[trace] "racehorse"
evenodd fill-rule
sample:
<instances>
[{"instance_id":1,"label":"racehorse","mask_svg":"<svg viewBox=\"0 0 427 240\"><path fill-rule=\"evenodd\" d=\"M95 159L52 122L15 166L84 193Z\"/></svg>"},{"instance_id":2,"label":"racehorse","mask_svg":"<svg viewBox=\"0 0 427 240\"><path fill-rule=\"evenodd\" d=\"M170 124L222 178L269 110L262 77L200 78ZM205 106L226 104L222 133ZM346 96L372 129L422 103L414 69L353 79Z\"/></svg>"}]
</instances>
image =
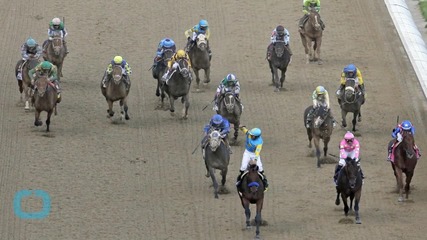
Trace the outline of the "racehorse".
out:
<instances>
[{"instance_id":1,"label":"racehorse","mask_svg":"<svg viewBox=\"0 0 427 240\"><path fill-rule=\"evenodd\" d=\"M395 177L396 177L397 187L399 194L398 202L404 201L403 196L403 192L405 192L407 200L410 190L410 185L414 172L417 162L417 158L415 150L414 151L415 142L413 134L409 131L402 131L402 141L395 147L392 155L392 159L391 163ZM403 172L406 176L406 185L403 184ZM394 140L391 140L389 144L392 144Z\"/></svg>"},{"instance_id":2,"label":"racehorse","mask_svg":"<svg viewBox=\"0 0 427 240\"><path fill-rule=\"evenodd\" d=\"M341 94L339 103L341 108L342 122L342 126L345 128L347 125L346 120L346 116L348 112L353 112L353 118L352 122L353 126L352 131L355 132L356 130L356 119L357 117L359 122L362 120L361 115L361 107L364 103L365 99L360 89L356 83L355 79L349 77L346 81L345 88L344 92Z\"/></svg>"},{"instance_id":3,"label":"racehorse","mask_svg":"<svg viewBox=\"0 0 427 240\"><path fill-rule=\"evenodd\" d=\"M328 149L328 144L330 140L333 129L333 120L328 109L324 106L320 106L313 112L313 119L310 124L310 128L306 128L309 142L308 148L312 148L311 140L314 139L313 141L316 149L317 165L318 169L321 167L320 160L320 139L323 139L324 146L323 151L324 149L324 157L326 157ZM306 122L308 113L314 106L310 106L305 109L304 114L304 125Z\"/></svg>"},{"instance_id":4,"label":"racehorse","mask_svg":"<svg viewBox=\"0 0 427 240\"><path fill-rule=\"evenodd\" d=\"M60 34L61 33L54 33L53 39L48 41L47 42L48 45L46 49L46 53L43 54L43 57L45 60L50 62L56 66L58 70L58 79L63 76L62 73L62 68L64 59L66 55L66 51L64 46L63 44L63 40Z\"/></svg>"},{"instance_id":5,"label":"racehorse","mask_svg":"<svg viewBox=\"0 0 427 240\"><path fill-rule=\"evenodd\" d=\"M256 161L252 160L251 159L248 169L242 177L240 187L238 188L238 192L242 205L245 210L246 222L246 229L251 229L250 220L251 213L250 208L250 204L256 204L256 214L255 218L256 228L256 239L259 239L259 235L260 233L259 228L262 222L262 218L261 213L263 205L264 197L264 186L261 178L258 172L258 166L256 165Z\"/></svg>"},{"instance_id":6,"label":"racehorse","mask_svg":"<svg viewBox=\"0 0 427 240\"><path fill-rule=\"evenodd\" d=\"M210 81L210 62L206 36L203 34L199 34L196 38L196 44L193 44L190 48L188 53L190 58L192 68L195 74L196 78L196 84L197 91L199 88L200 79L199 74L199 70L203 69L205 74L204 84L205 83L209 83Z\"/></svg>"},{"instance_id":7,"label":"racehorse","mask_svg":"<svg viewBox=\"0 0 427 240\"><path fill-rule=\"evenodd\" d=\"M338 205L341 203L339 198L340 194L344 205L344 210L345 216L348 216L348 212L352 209L353 201L355 199L354 205L355 219L357 224L361 224L359 213L359 205L361 196L362 188L362 177L358 166L355 160L349 157L345 158L346 164L340 171L338 175L337 182L337 188L336 186L337 194L335 204ZM350 207L348 206L347 201L348 196L350 199Z\"/></svg>"},{"instance_id":8,"label":"racehorse","mask_svg":"<svg viewBox=\"0 0 427 240\"><path fill-rule=\"evenodd\" d=\"M168 63L172 58L174 54L175 53L171 50L173 49L165 49L163 53L162 58L159 59L156 66L152 68L152 72L153 78L157 79L156 96L160 96L161 87L163 83L162 78L165 73L166 72Z\"/></svg>"},{"instance_id":9,"label":"racehorse","mask_svg":"<svg viewBox=\"0 0 427 240\"><path fill-rule=\"evenodd\" d=\"M124 119L129 120L130 118L128 114L128 110L127 99L131 85L129 81L129 86L127 86L124 73L125 70L119 65L114 65L113 69L111 74L112 76L106 84L105 89L102 85L102 80L100 85L102 93L106 100L108 104L107 114L108 113L107 117L110 118L114 116L113 105L114 101L120 101L121 115L120 120ZM106 74L105 72L104 77L107 77Z\"/></svg>"},{"instance_id":10,"label":"racehorse","mask_svg":"<svg viewBox=\"0 0 427 240\"><path fill-rule=\"evenodd\" d=\"M275 87L275 92L276 92L280 91L280 88L283 88L283 84L285 80L287 68L290 61L290 54L288 49L283 41L278 42L274 43L273 48L273 49L270 60L268 60L270 69L272 74L272 82ZM278 70L282 71L281 72L280 83L279 81Z\"/></svg>"},{"instance_id":11,"label":"racehorse","mask_svg":"<svg viewBox=\"0 0 427 240\"><path fill-rule=\"evenodd\" d=\"M224 117L232 124L233 124L234 130L234 136L233 141L236 142L238 137L239 128L240 122L240 117L242 113L243 107L242 109L242 105L235 95L232 92L228 91L223 95L219 101L218 111L217 113Z\"/></svg>"},{"instance_id":12,"label":"racehorse","mask_svg":"<svg viewBox=\"0 0 427 240\"><path fill-rule=\"evenodd\" d=\"M22 74L22 80L18 80L19 92L20 90L21 96L21 101L22 99L22 93L24 93L25 105L24 109L29 111L30 107L31 87L31 79L28 73L29 71L30 70L34 68L39 64L39 60L35 58L34 59L34 55L31 55L29 59L23 64L21 72ZM15 75L17 75L19 66L22 60L19 60L15 68Z\"/></svg>"},{"instance_id":13,"label":"racehorse","mask_svg":"<svg viewBox=\"0 0 427 240\"><path fill-rule=\"evenodd\" d=\"M38 74L34 83L35 87L35 91L32 99L35 110L35 117L34 126L42 126L43 122L40 119L40 114L43 110L47 112L46 127L47 125L46 131L49 132L50 130L50 121L52 113L55 112L55 116L57 114L56 109L56 105L58 100L57 97L57 91L55 87L48 79L47 75Z\"/></svg>"},{"instance_id":14,"label":"racehorse","mask_svg":"<svg viewBox=\"0 0 427 240\"><path fill-rule=\"evenodd\" d=\"M226 145L222 139L219 130L211 130L206 137L207 139L207 145L206 143L202 150L203 154L204 161L205 159L205 164L207 171L206 177L211 177L213 183L214 189L215 198L218 198L218 183L215 176L214 171L216 169L220 169L222 178L221 183L223 189L225 187L226 177L228 171L228 167L230 158L230 154Z\"/></svg>"},{"instance_id":15,"label":"racehorse","mask_svg":"<svg viewBox=\"0 0 427 240\"><path fill-rule=\"evenodd\" d=\"M320 57L320 50L322 39L323 30L320 23L320 16L318 12L314 9L310 9L308 20L304 23L303 30L300 34L301 39L303 47L305 48L306 60L307 65L311 61L313 62L318 61L318 64L322 64L322 61Z\"/></svg>"},{"instance_id":16,"label":"racehorse","mask_svg":"<svg viewBox=\"0 0 427 240\"><path fill-rule=\"evenodd\" d=\"M188 119L188 109L190 105L189 98L189 92L192 79L192 74L189 68L189 62L185 59L178 59L177 61L178 65L174 71L166 81L163 85L161 89L161 106L163 109L164 99L167 93L170 103L170 111L174 116L175 109L174 104L175 100L181 97L181 101L184 105L183 112L183 119Z\"/></svg>"}]
</instances>

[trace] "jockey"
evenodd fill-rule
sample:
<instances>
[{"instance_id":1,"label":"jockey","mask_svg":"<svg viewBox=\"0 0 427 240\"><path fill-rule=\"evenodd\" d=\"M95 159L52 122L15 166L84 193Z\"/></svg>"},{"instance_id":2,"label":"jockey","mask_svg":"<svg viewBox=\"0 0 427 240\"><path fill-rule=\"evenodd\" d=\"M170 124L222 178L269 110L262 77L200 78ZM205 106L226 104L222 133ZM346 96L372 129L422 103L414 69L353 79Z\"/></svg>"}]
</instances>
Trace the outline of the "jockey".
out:
<instances>
[{"instance_id":1,"label":"jockey","mask_svg":"<svg viewBox=\"0 0 427 240\"><path fill-rule=\"evenodd\" d=\"M160 41L158 46L157 49L156 55L154 59L153 67L154 69L161 60L162 60L164 51L170 49L174 54L176 51L176 46L174 41L170 38L165 38Z\"/></svg>"},{"instance_id":2,"label":"jockey","mask_svg":"<svg viewBox=\"0 0 427 240\"><path fill-rule=\"evenodd\" d=\"M257 164L259 173L261 173L263 177L262 178L265 190L266 192L269 186L268 181L264 173L263 165L262 164L260 155L261 149L262 151L263 140L261 136L261 131L259 128L255 128L248 130L245 126L239 127L246 135L245 151L244 151L241 165L240 169L240 173L237 178L236 186L240 188L241 178L244 172L247 168L250 161L255 160Z\"/></svg>"},{"instance_id":3,"label":"jockey","mask_svg":"<svg viewBox=\"0 0 427 240\"><path fill-rule=\"evenodd\" d=\"M163 81L167 81L175 70L179 63L175 62L179 59L185 59L188 63L190 69L191 67L191 63L190 59L188 55L184 50L180 49L181 50L178 50L168 62L167 70L165 74L163 75L162 79Z\"/></svg>"},{"instance_id":4,"label":"jockey","mask_svg":"<svg viewBox=\"0 0 427 240\"><path fill-rule=\"evenodd\" d=\"M235 95L237 99L240 103L239 92L240 94L240 85L239 81L235 76L234 74L228 74L221 82L219 86L217 88L216 93L214 99L214 105L213 109L214 111L218 111L219 110L218 105L223 94L230 91L231 92Z\"/></svg>"},{"instance_id":5,"label":"jockey","mask_svg":"<svg viewBox=\"0 0 427 240\"><path fill-rule=\"evenodd\" d=\"M325 106L330 112L329 96L327 90L322 86L318 86L312 94L313 106L313 108L308 112L306 122L306 128L310 128L310 125L313 118L313 114L316 109L320 106ZM330 113L331 118L332 117L333 121L333 125L335 128L336 123L334 117L333 118L331 111Z\"/></svg>"},{"instance_id":6,"label":"jockey","mask_svg":"<svg viewBox=\"0 0 427 240\"><path fill-rule=\"evenodd\" d=\"M337 180L339 171L347 164L345 160L348 156L349 157L355 160L359 169L362 179L364 179L364 175L362 170L360 166L360 160L359 156L360 152L360 145L358 140L354 137L353 133L352 133L348 131L344 136L344 137L341 141L339 146L340 152L340 159L335 169L334 177L333 178L336 185L337 185Z\"/></svg>"},{"instance_id":7,"label":"jockey","mask_svg":"<svg viewBox=\"0 0 427 240\"><path fill-rule=\"evenodd\" d=\"M271 42L269 45L267 49L267 59L270 60L273 49L274 43L279 42L284 42L286 46L288 49L290 56L292 56L292 52L289 45L290 41L290 35L288 30L281 25L279 25L273 30L270 40L271 38Z\"/></svg>"},{"instance_id":8,"label":"jockey","mask_svg":"<svg viewBox=\"0 0 427 240\"><path fill-rule=\"evenodd\" d=\"M31 79L31 85L35 86L34 85L35 78L37 75L37 73L42 74L47 74L48 78L48 80L54 84L56 88L57 92L57 103L59 103L61 99L61 94L60 96L61 90L59 84L57 73L57 67L48 61L44 61L40 63L34 68L28 71L28 73Z\"/></svg>"},{"instance_id":9,"label":"jockey","mask_svg":"<svg viewBox=\"0 0 427 240\"><path fill-rule=\"evenodd\" d=\"M199 33L200 34L205 34L207 42L207 47L209 54L209 60L211 60L212 54L209 45L209 39L210 33L209 26L207 20L201 19L198 24L191 28L185 31L185 33L184 33L187 38L187 43L185 49L187 53L195 42L195 40Z\"/></svg>"},{"instance_id":10,"label":"jockey","mask_svg":"<svg viewBox=\"0 0 427 240\"><path fill-rule=\"evenodd\" d=\"M413 134L411 135L415 135L415 128L409 120L404 120L402 123L397 125L392 131L392 138L396 140L391 144L389 144L388 151L388 156L387 160L390 161L391 161L391 157L392 151L394 147L398 142L402 142L403 138L402 133L404 131L409 131ZM413 147L416 153L417 159L419 159L421 155L418 147L415 143Z\"/></svg>"},{"instance_id":11,"label":"jockey","mask_svg":"<svg viewBox=\"0 0 427 240\"><path fill-rule=\"evenodd\" d=\"M106 88L106 84L112 76L111 75L113 70L113 66L120 65L123 70L124 68L123 74L125 77L125 82L128 88L130 84L130 76L132 73L131 67L129 65L121 56L115 56L111 62L108 66L106 70L106 74L105 74L103 79L102 80L102 87L105 88Z\"/></svg>"},{"instance_id":12,"label":"jockey","mask_svg":"<svg viewBox=\"0 0 427 240\"><path fill-rule=\"evenodd\" d=\"M303 0L303 10L304 16L300 19L299 24L299 31L302 32L303 32L304 23L308 20L310 9L313 8L319 13L320 13L320 0ZM325 29L325 25L321 19L319 19L319 23L321 24L322 29Z\"/></svg>"},{"instance_id":13,"label":"jockey","mask_svg":"<svg viewBox=\"0 0 427 240\"><path fill-rule=\"evenodd\" d=\"M342 92L345 88L345 86L347 79L355 79L356 84L360 90L363 95L365 95L365 88L363 78L360 70L353 64L348 64L350 65L345 66L342 72L340 82L340 86L336 93L339 102L339 104L341 100L340 97Z\"/></svg>"},{"instance_id":14,"label":"jockey","mask_svg":"<svg viewBox=\"0 0 427 240\"><path fill-rule=\"evenodd\" d=\"M208 135L211 129L214 129L219 131L223 140L228 148L230 154L232 154L231 148L228 139L228 134L230 131L230 125L229 121L225 118L218 114L215 114L210 120L209 124L205 125L204 130L205 136L202 141L202 149L206 146L208 138Z\"/></svg>"},{"instance_id":15,"label":"jockey","mask_svg":"<svg viewBox=\"0 0 427 240\"><path fill-rule=\"evenodd\" d=\"M29 37L23 45L22 43L21 49L21 53L22 59L18 61L18 66L16 76L17 80L21 81L22 79L22 68L25 62L31 57L38 59L42 53L42 49L33 38Z\"/></svg>"},{"instance_id":16,"label":"jockey","mask_svg":"<svg viewBox=\"0 0 427 240\"><path fill-rule=\"evenodd\" d=\"M67 46L67 42L66 44L65 38L68 34L64 26L64 23L58 18L56 17L52 19L49 24L48 34L49 38L43 43L43 52L47 53L47 43L49 39L50 42L53 38L54 34L59 32L63 41L63 45L65 49L66 54L70 53L69 52Z\"/></svg>"}]
</instances>

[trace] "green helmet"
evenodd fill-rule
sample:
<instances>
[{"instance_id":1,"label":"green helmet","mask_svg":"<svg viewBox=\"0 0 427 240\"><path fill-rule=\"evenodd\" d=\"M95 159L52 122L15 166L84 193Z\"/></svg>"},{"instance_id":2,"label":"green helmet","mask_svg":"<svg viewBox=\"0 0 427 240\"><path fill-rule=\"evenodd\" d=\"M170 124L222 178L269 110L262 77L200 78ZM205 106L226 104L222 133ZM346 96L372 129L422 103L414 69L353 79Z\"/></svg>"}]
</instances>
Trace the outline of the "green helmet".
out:
<instances>
[{"instance_id":1,"label":"green helmet","mask_svg":"<svg viewBox=\"0 0 427 240\"><path fill-rule=\"evenodd\" d=\"M50 70L52 68L52 64L48 61L43 61L41 64L41 68L44 70Z\"/></svg>"},{"instance_id":2,"label":"green helmet","mask_svg":"<svg viewBox=\"0 0 427 240\"><path fill-rule=\"evenodd\" d=\"M26 42L26 45L31 48L35 47L36 46L36 42L33 38L29 37Z\"/></svg>"}]
</instances>

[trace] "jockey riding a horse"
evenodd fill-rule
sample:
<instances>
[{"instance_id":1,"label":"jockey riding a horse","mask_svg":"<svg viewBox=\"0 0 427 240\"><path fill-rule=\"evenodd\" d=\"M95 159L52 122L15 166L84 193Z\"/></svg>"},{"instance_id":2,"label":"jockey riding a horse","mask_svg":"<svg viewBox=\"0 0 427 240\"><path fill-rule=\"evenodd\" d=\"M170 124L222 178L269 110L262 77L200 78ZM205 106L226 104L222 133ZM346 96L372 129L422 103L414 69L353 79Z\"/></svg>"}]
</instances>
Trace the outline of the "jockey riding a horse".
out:
<instances>
[{"instance_id":1,"label":"jockey riding a horse","mask_svg":"<svg viewBox=\"0 0 427 240\"><path fill-rule=\"evenodd\" d=\"M123 70L124 68L123 74L125 77L125 82L127 87L129 87L130 83L130 76L132 73L131 67L129 65L121 56L115 56L111 62L108 66L106 70L106 74L104 78L102 80L102 84L103 88L107 88L106 87L107 82L113 77L111 75L113 71L113 66L120 66Z\"/></svg>"},{"instance_id":2,"label":"jockey riding a horse","mask_svg":"<svg viewBox=\"0 0 427 240\"><path fill-rule=\"evenodd\" d=\"M33 38L29 37L26 41L21 47L21 54L22 58L18 63L19 65L16 77L18 81L22 81L22 70L23 66L30 57L37 59L41 56L42 52L42 49Z\"/></svg>"},{"instance_id":3,"label":"jockey riding a horse","mask_svg":"<svg viewBox=\"0 0 427 240\"><path fill-rule=\"evenodd\" d=\"M166 82L171 76L175 71L178 66L177 60L178 61L179 59L183 59L188 62L189 68L191 68L191 63L190 59L188 55L184 50L180 49L181 50L178 50L168 62L167 71L162 78L162 80Z\"/></svg>"},{"instance_id":4,"label":"jockey riding a horse","mask_svg":"<svg viewBox=\"0 0 427 240\"><path fill-rule=\"evenodd\" d=\"M212 55L211 50L209 46L209 39L210 33L209 26L207 20L201 19L198 24L194 26L194 27L187 30L184 33L187 38L187 43L185 49L187 53L195 43L196 39L199 34L205 34L205 35L207 42L207 47L209 54L209 60L211 60Z\"/></svg>"},{"instance_id":5,"label":"jockey riding a horse","mask_svg":"<svg viewBox=\"0 0 427 240\"><path fill-rule=\"evenodd\" d=\"M40 74L47 75L50 82L53 83L56 89L57 93L57 103L59 103L61 99L61 94L60 96L61 91L59 85L57 73L57 67L48 61L44 61L40 63L34 68L32 69L28 73L31 79L31 85L35 86L34 85L35 79L39 73Z\"/></svg>"},{"instance_id":6,"label":"jockey riding a horse","mask_svg":"<svg viewBox=\"0 0 427 240\"><path fill-rule=\"evenodd\" d=\"M69 53L65 39L65 38L67 35L68 34L64 26L64 23L58 18L56 17L52 19L49 24L48 34L49 38L43 44L43 52L46 53L47 51L47 46L48 46L47 42L53 40L53 37L59 33L63 41L63 45L65 49L65 53L67 54Z\"/></svg>"},{"instance_id":7,"label":"jockey riding a horse","mask_svg":"<svg viewBox=\"0 0 427 240\"><path fill-rule=\"evenodd\" d=\"M240 89L240 85L239 81L235 76L234 74L228 74L221 82L217 88L216 93L214 99L214 105L213 109L214 111L218 111L219 109L218 105L220 102L223 96L226 92L232 92L234 96L235 96L237 101L241 103L241 101L239 97Z\"/></svg>"},{"instance_id":8,"label":"jockey riding a horse","mask_svg":"<svg viewBox=\"0 0 427 240\"><path fill-rule=\"evenodd\" d=\"M392 152L394 148L398 143L402 142L403 138L402 134L404 130L405 131L411 132L412 135L416 134L415 133L415 128L409 120L404 120L404 121L396 126L392 131L392 138L396 140L391 144L389 145L388 150L388 154L387 161L391 161L391 158ZM413 149L415 150L416 154L416 158L419 159L421 155L418 146L414 143Z\"/></svg>"},{"instance_id":9,"label":"jockey riding a horse","mask_svg":"<svg viewBox=\"0 0 427 240\"><path fill-rule=\"evenodd\" d=\"M308 19L310 10L313 9L319 13L320 13L320 0L304 0L303 5L303 10L304 16L300 19L299 24L299 32L303 33L304 29L303 31L304 24ZM322 30L325 29L325 25L321 19L319 19L319 23L321 24Z\"/></svg>"},{"instance_id":10,"label":"jockey riding a horse","mask_svg":"<svg viewBox=\"0 0 427 240\"><path fill-rule=\"evenodd\" d=\"M244 173L247 169L250 161L255 160L264 185L264 191L267 191L269 186L268 181L264 173L263 165L262 164L260 155L261 149L262 151L263 140L261 136L261 131L259 128L255 128L248 130L244 125L240 128L246 135L246 139L245 148L240 169L240 174L238 175L236 184L237 188L240 188L242 177Z\"/></svg>"},{"instance_id":11,"label":"jockey riding a horse","mask_svg":"<svg viewBox=\"0 0 427 240\"><path fill-rule=\"evenodd\" d=\"M268 47L267 50L267 60L270 60L274 45L274 43L279 42L284 42L288 50L291 57L292 57L292 52L289 45L290 41L290 35L288 30L281 25L278 25L273 31L271 37L271 42Z\"/></svg>"},{"instance_id":12,"label":"jockey riding a horse","mask_svg":"<svg viewBox=\"0 0 427 240\"><path fill-rule=\"evenodd\" d=\"M306 128L310 128L311 121L313 120L313 115L316 109L320 106L325 106L328 110L332 119L333 119L333 124L335 128L336 123L335 119L333 117L331 112L330 112L329 95L326 89L322 86L318 86L312 94L313 106L313 107L308 113L306 123Z\"/></svg>"},{"instance_id":13,"label":"jockey riding a horse","mask_svg":"<svg viewBox=\"0 0 427 240\"><path fill-rule=\"evenodd\" d=\"M351 132L348 131L344 136L344 137L341 141L339 146L340 152L340 159L335 169L334 177L333 178L336 185L337 187L337 183L338 175L340 171L346 164L346 158L349 157L355 160L359 169L362 179L364 179L364 175L362 170L360 166L360 160L359 156L360 152L360 146L359 142L354 136Z\"/></svg>"},{"instance_id":14,"label":"jockey riding a horse","mask_svg":"<svg viewBox=\"0 0 427 240\"><path fill-rule=\"evenodd\" d=\"M365 87L362 75L360 70L354 64L350 64L346 66L345 66L342 72L340 82L340 86L336 93L338 100L339 104L341 104L341 93L342 95L344 88L345 90L346 81L349 79L354 79L356 84L356 91L360 91L364 96L365 94Z\"/></svg>"},{"instance_id":15,"label":"jockey riding a horse","mask_svg":"<svg viewBox=\"0 0 427 240\"><path fill-rule=\"evenodd\" d=\"M156 68L158 63L159 62L163 59L163 55L166 50L171 50L174 54L176 51L176 46L174 41L170 38L163 38L159 43L157 50L156 55L154 59L153 68Z\"/></svg>"},{"instance_id":16,"label":"jockey riding a horse","mask_svg":"<svg viewBox=\"0 0 427 240\"><path fill-rule=\"evenodd\" d=\"M232 153L230 144L229 143L228 138L228 134L230 131L230 124L227 119L218 114L216 114L210 119L209 124L205 124L204 131L205 135L203 139L201 144L202 148L204 148L208 142L208 135L211 129L214 129L219 131L223 140L225 144L228 148L230 154Z\"/></svg>"}]
</instances>

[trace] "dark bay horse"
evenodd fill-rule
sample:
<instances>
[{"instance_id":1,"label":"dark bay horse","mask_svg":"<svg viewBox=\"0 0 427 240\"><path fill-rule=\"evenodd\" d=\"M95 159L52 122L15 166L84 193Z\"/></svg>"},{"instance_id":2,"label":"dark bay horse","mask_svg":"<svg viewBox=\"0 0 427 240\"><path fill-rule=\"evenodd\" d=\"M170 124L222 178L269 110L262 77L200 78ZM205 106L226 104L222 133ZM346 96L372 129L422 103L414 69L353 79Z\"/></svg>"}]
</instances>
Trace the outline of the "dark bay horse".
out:
<instances>
[{"instance_id":1,"label":"dark bay horse","mask_svg":"<svg viewBox=\"0 0 427 240\"><path fill-rule=\"evenodd\" d=\"M196 84L197 91L199 88L200 79L199 74L199 70L203 69L205 74L204 84L205 83L209 83L210 81L210 63L209 54L207 46L207 40L205 35L203 34L199 34L196 38L196 44L192 45L189 50L189 56L191 61L191 65L196 77Z\"/></svg>"},{"instance_id":2,"label":"dark bay horse","mask_svg":"<svg viewBox=\"0 0 427 240\"><path fill-rule=\"evenodd\" d=\"M253 159L252 161L250 161L247 173L243 175L241 182L240 188L238 188L238 193L243 207L245 211L246 221L246 229L251 229L250 221L251 213L250 208L250 204L256 204L256 214L255 218L256 228L256 239L259 239L259 235L260 233L259 228L262 222L262 218L261 213L263 207L264 195L264 186L261 177L258 172L258 167Z\"/></svg>"},{"instance_id":3,"label":"dark bay horse","mask_svg":"<svg viewBox=\"0 0 427 240\"><path fill-rule=\"evenodd\" d=\"M163 83L162 78L162 77L165 73L167 69L167 64L172 58L174 54L175 53L171 50L173 49L165 49L165 50L162 57L157 63L156 67L154 67L152 68L152 72L153 78L157 79L156 96L160 96L161 87Z\"/></svg>"},{"instance_id":4,"label":"dark bay horse","mask_svg":"<svg viewBox=\"0 0 427 240\"><path fill-rule=\"evenodd\" d=\"M347 113L351 112L353 115L352 123L353 125L352 131L355 132L356 130L356 117L360 123L361 119L361 107L365 101L364 96L355 81L355 79L347 79L344 92L341 94L339 103L341 108L342 124L343 128L347 127L346 118Z\"/></svg>"},{"instance_id":5,"label":"dark bay horse","mask_svg":"<svg viewBox=\"0 0 427 240\"><path fill-rule=\"evenodd\" d=\"M398 201L400 202L404 201L403 192L405 192L407 200L410 190L410 185L414 172L417 162L417 158L415 150L414 151L415 142L413 134L409 131L402 131L402 136L403 138L401 143L394 147L393 159L391 163L396 180L397 184L397 188L399 193ZM406 184L403 184L403 172L406 176ZM388 144L392 144L394 140L393 140Z\"/></svg>"},{"instance_id":6,"label":"dark bay horse","mask_svg":"<svg viewBox=\"0 0 427 240\"><path fill-rule=\"evenodd\" d=\"M110 118L114 116L113 105L114 101L120 101L121 115L120 120L124 119L129 120L127 100L130 88L130 81L128 87L125 81L124 70L121 66L117 65L113 67L112 76L106 84L106 89L102 85L102 80L100 85L101 91L107 102L108 106L107 113L108 113L107 117ZM106 72L103 76L106 77Z\"/></svg>"},{"instance_id":7,"label":"dark bay horse","mask_svg":"<svg viewBox=\"0 0 427 240\"><path fill-rule=\"evenodd\" d=\"M310 9L308 20L304 23L303 30L300 34L301 39L303 47L305 48L306 60L307 65L310 61L314 62L317 61L319 65L323 63L320 57L320 46L321 48L323 30L320 23L320 15L315 9Z\"/></svg>"},{"instance_id":8,"label":"dark bay horse","mask_svg":"<svg viewBox=\"0 0 427 240\"><path fill-rule=\"evenodd\" d=\"M25 106L24 109L29 111L30 107L31 87L31 79L28 72L39 64L39 60L35 58L33 57L35 56L30 56L30 57L24 64L21 71L22 75L22 80L18 80L18 82L19 90L21 94L21 101L22 99L22 93L24 93ZM15 75L17 75L19 66L23 60L19 60L15 68Z\"/></svg>"},{"instance_id":9,"label":"dark bay horse","mask_svg":"<svg viewBox=\"0 0 427 240\"><path fill-rule=\"evenodd\" d=\"M34 84L36 89L34 93L33 100L35 111L35 117L34 126L42 126L43 123L40 119L40 113L45 110L47 113L46 125L47 127L46 131L49 132L50 130L50 121L52 113L55 112L56 116L57 93L55 86L49 81L47 75L37 75Z\"/></svg>"},{"instance_id":10,"label":"dark bay horse","mask_svg":"<svg viewBox=\"0 0 427 240\"><path fill-rule=\"evenodd\" d=\"M327 157L328 146L333 130L333 120L328 109L324 106L320 106L313 112L313 119L310 124L310 128L306 128L307 132L309 143L308 147L311 148L312 146L311 140L314 139L313 141L316 149L317 165L318 169L321 167L320 158L321 153L320 152L320 139L322 139L324 144L324 157ZM304 125L306 122L307 116L309 111L314 107L310 106L305 109L304 114Z\"/></svg>"},{"instance_id":11,"label":"dark bay horse","mask_svg":"<svg viewBox=\"0 0 427 240\"><path fill-rule=\"evenodd\" d=\"M216 169L220 170L222 178L221 183L221 187L225 189L226 176L228 171L228 167L230 159L230 154L226 145L222 139L219 130L211 130L207 136L207 143L202 150L205 164L207 171L206 177L211 177L213 183L214 189L215 198L218 198L218 183L215 176L214 171Z\"/></svg>"},{"instance_id":12,"label":"dark bay horse","mask_svg":"<svg viewBox=\"0 0 427 240\"><path fill-rule=\"evenodd\" d=\"M354 205L355 219L357 224L361 224L359 213L359 205L361 196L362 188L362 177L356 162L355 159L348 157L346 159L346 165L341 169L337 179L337 188L336 186L337 194L335 204L338 205L341 203L339 198L340 194L344 205L344 210L345 216L348 216L348 212L352 209L353 201L354 199ZM348 206L347 201L348 196L350 199L350 207Z\"/></svg>"},{"instance_id":13,"label":"dark bay horse","mask_svg":"<svg viewBox=\"0 0 427 240\"><path fill-rule=\"evenodd\" d=\"M242 113L242 105L235 95L231 92L226 92L221 98L219 102L218 111L217 113L224 117L232 124L233 124L234 130L234 136L233 141L235 142L237 141L240 123L240 117Z\"/></svg>"},{"instance_id":14,"label":"dark bay horse","mask_svg":"<svg viewBox=\"0 0 427 240\"><path fill-rule=\"evenodd\" d=\"M177 61L178 65L170 77L162 87L161 98L161 104L163 109L164 99L167 93L170 103L170 111L174 116L175 109L174 104L175 100L181 97L181 101L184 105L183 112L183 119L188 119L188 109L190 105L189 98L189 92L192 79L192 74L189 68L189 63L184 59L178 59Z\"/></svg>"},{"instance_id":15,"label":"dark bay horse","mask_svg":"<svg viewBox=\"0 0 427 240\"><path fill-rule=\"evenodd\" d=\"M63 40L60 34L55 34L52 40L47 42L48 45L46 49L46 53L43 54L43 57L45 60L50 62L56 66L58 70L58 79L63 76L62 74L62 70L63 62L65 58L66 54L66 52L65 48L63 44Z\"/></svg>"},{"instance_id":16,"label":"dark bay horse","mask_svg":"<svg viewBox=\"0 0 427 240\"><path fill-rule=\"evenodd\" d=\"M270 69L272 74L272 82L275 87L275 92L281 91L280 90L280 88L283 88L283 84L285 80L287 68L290 61L290 54L284 42L276 42L275 44L274 42L271 58L272 59L268 60ZM280 69L281 73L280 82L279 79L278 72Z\"/></svg>"}]
</instances>

